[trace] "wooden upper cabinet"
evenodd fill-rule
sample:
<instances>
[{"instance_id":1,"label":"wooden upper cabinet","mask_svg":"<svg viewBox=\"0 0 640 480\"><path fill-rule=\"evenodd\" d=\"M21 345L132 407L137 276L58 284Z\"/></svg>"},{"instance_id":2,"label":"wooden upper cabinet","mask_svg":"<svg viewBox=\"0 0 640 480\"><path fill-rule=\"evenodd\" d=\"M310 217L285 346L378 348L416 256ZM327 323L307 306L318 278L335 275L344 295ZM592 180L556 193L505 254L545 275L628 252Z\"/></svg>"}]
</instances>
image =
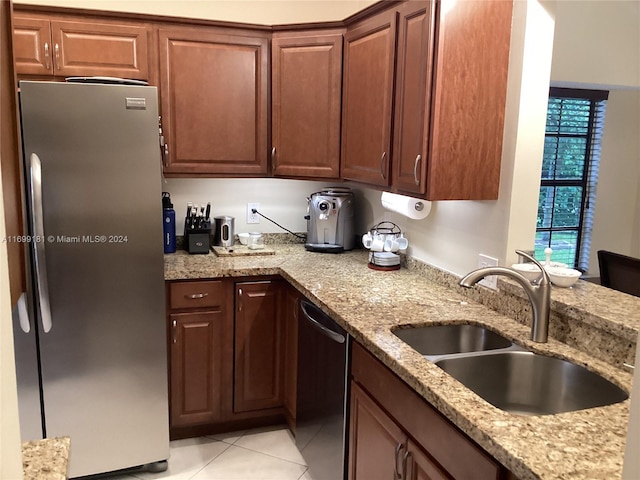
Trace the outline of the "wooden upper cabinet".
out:
<instances>
[{"instance_id":1,"label":"wooden upper cabinet","mask_svg":"<svg viewBox=\"0 0 640 480\"><path fill-rule=\"evenodd\" d=\"M165 174L190 175L196 174L263 175L267 173L268 51L268 37L233 35L220 29L196 28L168 28L159 30L160 78L163 132L168 146L168 154L165 160Z\"/></svg>"},{"instance_id":2,"label":"wooden upper cabinet","mask_svg":"<svg viewBox=\"0 0 640 480\"><path fill-rule=\"evenodd\" d=\"M390 185L391 134L397 14L394 9L375 16L356 25L345 34L343 94L342 151L341 178L353 180L378 186L386 186Z\"/></svg>"},{"instance_id":3,"label":"wooden upper cabinet","mask_svg":"<svg viewBox=\"0 0 640 480\"><path fill-rule=\"evenodd\" d=\"M451 8L443 8L439 10L434 73L432 122L427 181L427 198L436 200L459 199L491 200L498 198L509 58L512 14L512 1L451 1Z\"/></svg>"},{"instance_id":4,"label":"wooden upper cabinet","mask_svg":"<svg viewBox=\"0 0 640 480\"><path fill-rule=\"evenodd\" d=\"M16 70L19 75L60 76L107 76L145 80L150 80L148 45L152 30L150 25L140 24L124 24L86 19L69 20L41 15L15 14L14 19L14 50Z\"/></svg>"},{"instance_id":5,"label":"wooden upper cabinet","mask_svg":"<svg viewBox=\"0 0 640 480\"><path fill-rule=\"evenodd\" d=\"M403 4L399 9L399 15L394 128L393 167L393 187L404 192L423 195L426 191L426 178L428 155L427 150L429 135L430 102L434 33L434 1L413 1Z\"/></svg>"},{"instance_id":6,"label":"wooden upper cabinet","mask_svg":"<svg viewBox=\"0 0 640 480\"><path fill-rule=\"evenodd\" d=\"M272 170L275 175L295 177L339 178L342 57L342 33L297 33L275 34L272 43Z\"/></svg>"}]
</instances>

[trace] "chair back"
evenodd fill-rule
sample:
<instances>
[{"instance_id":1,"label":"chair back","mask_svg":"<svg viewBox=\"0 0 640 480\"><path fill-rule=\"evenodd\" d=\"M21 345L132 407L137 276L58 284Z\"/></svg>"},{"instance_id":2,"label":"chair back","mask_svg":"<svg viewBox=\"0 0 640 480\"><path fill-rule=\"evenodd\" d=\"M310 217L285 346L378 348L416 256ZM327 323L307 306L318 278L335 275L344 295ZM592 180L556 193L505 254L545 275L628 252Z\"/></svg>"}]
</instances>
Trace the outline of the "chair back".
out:
<instances>
[{"instance_id":1,"label":"chair back","mask_svg":"<svg viewBox=\"0 0 640 480\"><path fill-rule=\"evenodd\" d=\"M640 297L640 259L603 250L597 251L600 273L601 285L610 288L636 296Z\"/></svg>"}]
</instances>

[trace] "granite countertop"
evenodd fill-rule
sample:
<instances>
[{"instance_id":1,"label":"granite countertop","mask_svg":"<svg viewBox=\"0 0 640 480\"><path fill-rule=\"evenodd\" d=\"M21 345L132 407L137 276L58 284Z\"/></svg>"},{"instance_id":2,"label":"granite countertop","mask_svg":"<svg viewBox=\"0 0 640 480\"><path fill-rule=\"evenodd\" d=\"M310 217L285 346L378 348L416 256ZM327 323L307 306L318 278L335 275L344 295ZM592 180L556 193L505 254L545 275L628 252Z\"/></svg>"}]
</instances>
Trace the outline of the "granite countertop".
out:
<instances>
[{"instance_id":1,"label":"granite countertop","mask_svg":"<svg viewBox=\"0 0 640 480\"><path fill-rule=\"evenodd\" d=\"M63 480L67 479L68 463L70 452L70 437L57 437L47 439L24 442L22 445L22 449L24 480Z\"/></svg>"},{"instance_id":2,"label":"granite countertop","mask_svg":"<svg viewBox=\"0 0 640 480\"><path fill-rule=\"evenodd\" d=\"M569 359L599 373L630 392L632 377L630 373L551 338L547 344L531 343L529 327L472 300L458 287L445 286L415 267L386 273L369 269L367 251L353 251L337 255L307 252L301 245L275 245L276 254L262 257L218 257L214 254L192 255L181 252L165 256L165 280L172 280L263 275L280 275L329 314L363 345L445 416L518 477L524 479L548 478L607 479L621 478L629 412L629 400L613 405L585 410L545 416L519 416L497 409L476 395L392 334L390 329L402 325L422 325L448 323L473 323L483 325L536 352ZM581 281L575 289L552 289L552 302L556 308L564 307L575 312L583 309L585 321L598 323L599 328L623 331L630 338L637 334L640 323L640 299L614 292L615 306L611 314L594 291L584 294L584 290L591 288ZM593 304L596 314L587 314Z\"/></svg>"}]
</instances>

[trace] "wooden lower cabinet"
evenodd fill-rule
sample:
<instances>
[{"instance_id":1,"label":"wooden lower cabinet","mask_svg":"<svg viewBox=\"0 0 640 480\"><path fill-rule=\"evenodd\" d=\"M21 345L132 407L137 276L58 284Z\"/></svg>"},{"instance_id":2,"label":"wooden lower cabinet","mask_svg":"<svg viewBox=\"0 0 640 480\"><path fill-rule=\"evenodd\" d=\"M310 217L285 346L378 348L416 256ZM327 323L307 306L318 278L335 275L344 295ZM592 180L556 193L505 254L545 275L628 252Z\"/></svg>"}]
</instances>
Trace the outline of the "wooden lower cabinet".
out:
<instances>
[{"instance_id":1,"label":"wooden lower cabinet","mask_svg":"<svg viewBox=\"0 0 640 480\"><path fill-rule=\"evenodd\" d=\"M171 410L170 414L172 426L181 426L205 423L212 423L221 420L222 362L222 346L224 324L221 311L210 311L206 312L170 314L172 329L171 362Z\"/></svg>"},{"instance_id":2,"label":"wooden lower cabinet","mask_svg":"<svg viewBox=\"0 0 640 480\"><path fill-rule=\"evenodd\" d=\"M512 474L424 400L410 387L355 341L352 347L352 356L349 453L349 480L397 478L403 480L443 479L450 478L464 480L495 480L513 478Z\"/></svg>"},{"instance_id":3,"label":"wooden lower cabinet","mask_svg":"<svg viewBox=\"0 0 640 480\"><path fill-rule=\"evenodd\" d=\"M167 287L167 297L169 301L169 326L168 333L169 351L170 429L209 424L223 421L225 417L225 396L229 394L232 386L225 372L232 367L232 351L233 325L228 296L230 292L228 283L220 280L189 282L170 282Z\"/></svg>"},{"instance_id":4,"label":"wooden lower cabinet","mask_svg":"<svg viewBox=\"0 0 640 480\"><path fill-rule=\"evenodd\" d=\"M295 432L295 427L297 396L297 382L298 336L298 323L299 303L302 296L296 289L287 284L284 294L284 310L283 314L284 324L284 393L283 400L287 422L290 429Z\"/></svg>"},{"instance_id":5,"label":"wooden lower cabinet","mask_svg":"<svg viewBox=\"0 0 640 480\"><path fill-rule=\"evenodd\" d=\"M283 342L284 324L281 312L281 297L285 283L278 280L236 283L235 290L234 389L233 412L238 413L279 407L283 406Z\"/></svg>"},{"instance_id":6,"label":"wooden lower cabinet","mask_svg":"<svg viewBox=\"0 0 640 480\"><path fill-rule=\"evenodd\" d=\"M371 399L356 383L352 382L351 387L351 403L350 434L351 438L349 480L367 480L377 478L400 478L405 480L448 479L447 475L441 470L439 466L424 453L420 447L410 440L404 430Z\"/></svg>"},{"instance_id":7,"label":"wooden lower cabinet","mask_svg":"<svg viewBox=\"0 0 640 480\"><path fill-rule=\"evenodd\" d=\"M288 419L284 406L284 379L286 375L284 358L291 359L293 354L285 351L285 327L293 321L285 318L284 302L288 284L278 277L253 277L250 281L236 282L232 279L220 279L167 282L170 407L171 439L185 438L266 425L283 423ZM289 397L295 393L295 385L289 385ZM295 396L293 402L295 413Z\"/></svg>"}]
</instances>

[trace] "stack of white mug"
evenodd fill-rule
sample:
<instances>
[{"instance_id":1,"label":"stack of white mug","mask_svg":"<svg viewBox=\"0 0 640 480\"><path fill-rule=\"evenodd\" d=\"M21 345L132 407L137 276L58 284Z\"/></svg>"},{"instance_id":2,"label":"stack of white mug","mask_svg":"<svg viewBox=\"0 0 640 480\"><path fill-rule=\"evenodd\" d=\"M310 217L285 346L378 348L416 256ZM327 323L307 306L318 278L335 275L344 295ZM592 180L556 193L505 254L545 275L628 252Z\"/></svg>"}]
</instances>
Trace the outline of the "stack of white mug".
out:
<instances>
[{"instance_id":1,"label":"stack of white mug","mask_svg":"<svg viewBox=\"0 0 640 480\"><path fill-rule=\"evenodd\" d=\"M390 234L373 233L369 232L363 235L362 240L363 246L373 252L405 252L408 246L408 239L404 238L403 233L397 234L394 233Z\"/></svg>"}]
</instances>

